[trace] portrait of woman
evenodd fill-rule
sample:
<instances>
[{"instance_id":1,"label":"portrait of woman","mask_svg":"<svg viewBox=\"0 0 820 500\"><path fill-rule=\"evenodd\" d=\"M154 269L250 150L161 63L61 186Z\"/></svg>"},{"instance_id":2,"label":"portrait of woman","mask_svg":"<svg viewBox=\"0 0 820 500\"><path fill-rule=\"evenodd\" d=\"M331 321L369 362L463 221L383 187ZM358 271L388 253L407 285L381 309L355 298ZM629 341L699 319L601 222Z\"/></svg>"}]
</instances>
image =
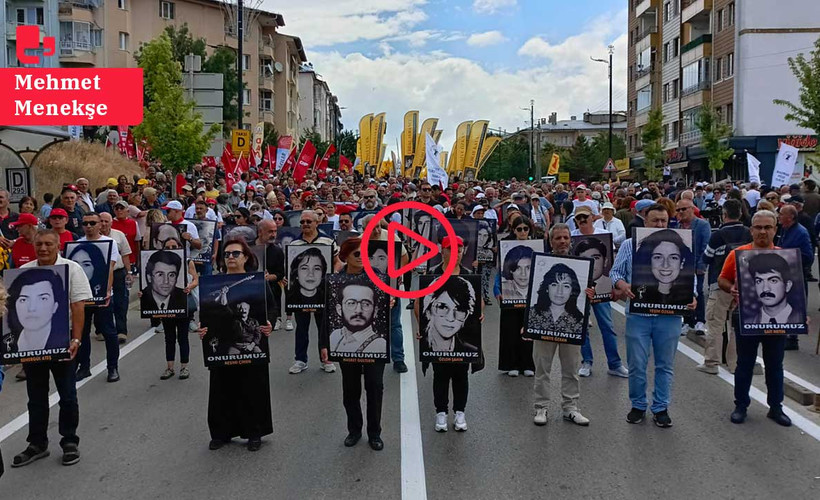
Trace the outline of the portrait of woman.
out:
<instances>
[{"instance_id":1,"label":"portrait of woman","mask_svg":"<svg viewBox=\"0 0 820 500\"><path fill-rule=\"evenodd\" d=\"M633 290L636 296L630 305L637 313L641 308L635 309L634 303L640 303L684 306L692 302L694 293L694 256L690 247L684 240L682 234L688 230L661 229L655 230L640 228L636 234L638 245L633 261ZM676 309L670 307L670 312Z\"/></svg>"},{"instance_id":2,"label":"portrait of woman","mask_svg":"<svg viewBox=\"0 0 820 500\"><path fill-rule=\"evenodd\" d=\"M552 266L546 273L537 290L537 297L532 297L536 301L530 312L528 320L528 329L535 329L557 333L578 334L583 333L584 315L578 308L578 299L582 291L578 276L575 271L566 264L559 263Z\"/></svg>"},{"instance_id":3,"label":"portrait of woman","mask_svg":"<svg viewBox=\"0 0 820 500\"><path fill-rule=\"evenodd\" d=\"M388 267L388 260L386 248L386 242L381 242L371 241L368 246L368 256L372 267L381 273L386 275ZM378 243L385 243L382 245L376 243Z\"/></svg>"},{"instance_id":4,"label":"portrait of woman","mask_svg":"<svg viewBox=\"0 0 820 500\"><path fill-rule=\"evenodd\" d=\"M480 349L478 344L480 340L480 328L470 328L469 319L480 312L476 309L477 305L476 289L472 283L463 277L459 276L452 276L445 284L430 295L424 297L422 303L420 327L422 338L420 342L422 359L425 359L425 352L463 352L478 353ZM478 330L478 337L474 339L476 332L470 330Z\"/></svg>"},{"instance_id":5,"label":"portrait of woman","mask_svg":"<svg viewBox=\"0 0 820 500\"><path fill-rule=\"evenodd\" d=\"M526 299L528 290L533 251L531 247L523 245L516 245L505 254L501 271L502 277L501 281L502 289L502 297L505 299Z\"/></svg>"},{"instance_id":6,"label":"portrait of woman","mask_svg":"<svg viewBox=\"0 0 820 500\"><path fill-rule=\"evenodd\" d=\"M85 273L89 281L91 288L94 300L105 300L108 289L109 267L111 248L111 241L97 242L99 243L85 242L68 242L66 245L66 258L78 263Z\"/></svg>"},{"instance_id":7,"label":"portrait of woman","mask_svg":"<svg viewBox=\"0 0 820 500\"><path fill-rule=\"evenodd\" d=\"M482 220L478 221L477 238L477 260L480 262L492 262L494 259L495 235L489 222Z\"/></svg>"},{"instance_id":8,"label":"portrait of woman","mask_svg":"<svg viewBox=\"0 0 820 500\"><path fill-rule=\"evenodd\" d=\"M306 305L324 307L325 298L324 283L329 268L328 263L330 259L330 247L317 245L313 246L306 245L296 247L292 246L288 248L289 269L287 308L292 309L299 309Z\"/></svg>"},{"instance_id":9,"label":"portrait of woman","mask_svg":"<svg viewBox=\"0 0 820 500\"><path fill-rule=\"evenodd\" d=\"M57 266L7 270L5 274L5 282L8 286L8 296L5 334L0 342L0 353L18 353L47 349L68 348L69 341L67 278L67 266Z\"/></svg>"}]
</instances>

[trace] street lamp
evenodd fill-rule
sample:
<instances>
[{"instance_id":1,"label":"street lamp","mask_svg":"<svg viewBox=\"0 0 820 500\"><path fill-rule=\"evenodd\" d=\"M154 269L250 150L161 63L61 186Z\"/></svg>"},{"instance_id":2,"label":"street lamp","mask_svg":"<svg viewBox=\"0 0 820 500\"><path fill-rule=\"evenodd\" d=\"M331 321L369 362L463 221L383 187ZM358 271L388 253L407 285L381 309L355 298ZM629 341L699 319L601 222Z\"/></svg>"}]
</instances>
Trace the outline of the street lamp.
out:
<instances>
[{"instance_id":1,"label":"street lamp","mask_svg":"<svg viewBox=\"0 0 820 500\"><path fill-rule=\"evenodd\" d=\"M608 120L609 124L608 139L608 154L610 159L613 159L613 124L612 120L613 106L612 91L613 93L613 78L612 67L613 61L614 45L608 45L609 55L609 60L602 59L598 59L590 57L592 61L603 63L608 65L609 91L609 113Z\"/></svg>"},{"instance_id":2,"label":"street lamp","mask_svg":"<svg viewBox=\"0 0 820 500\"><path fill-rule=\"evenodd\" d=\"M530 132L530 141L529 164L529 173L532 174L533 172L534 139L534 138L534 100L530 100L530 108L519 108L526 111L529 110L531 115L530 118L530 123L531 127ZM536 169L539 171L535 173L535 177L540 180L540 167L536 164Z\"/></svg>"}]
</instances>

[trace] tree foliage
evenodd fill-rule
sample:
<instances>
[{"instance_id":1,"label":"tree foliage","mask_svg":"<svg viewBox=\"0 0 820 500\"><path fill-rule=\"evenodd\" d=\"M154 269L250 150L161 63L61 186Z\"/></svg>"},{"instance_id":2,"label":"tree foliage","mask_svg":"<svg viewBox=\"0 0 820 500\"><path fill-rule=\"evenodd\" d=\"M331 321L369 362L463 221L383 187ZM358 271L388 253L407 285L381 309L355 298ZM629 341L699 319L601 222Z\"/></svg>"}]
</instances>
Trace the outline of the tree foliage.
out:
<instances>
[{"instance_id":1,"label":"tree foliage","mask_svg":"<svg viewBox=\"0 0 820 500\"><path fill-rule=\"evenodd\" d=\"M526 137L518 136L512 136L502 141L490 156L479 173L479 178L489 180L501 180L513 177L520 179L527 178L529 169L529 142Z\"/></svg>"},{"instance_id":2,"label":"tree foliage","mask_svg":"<svg viewBox=\"0 0 820 500\"><path fill-rule=\"evenodd\" d=\"M716 171L724 169L724 162L730 158L734 154L734 150L728 146L726 139L731 135L732 131L731 127L726 123L721 121L717 112L710 103L704 103L699 112L696 119L696 126L701 134L701 144L705 151L709 162L709 167L712 172L712 180L715 181Z\"/></svg>"},{"instance_id":3,"label":"tree foliage","mask_svg":"<svg viewBox=\"0 0 820 500\"><path fill-rule=\"evenodd\" d=\"M659 182L662 178L662 169L660 165L663 159L663 131L662 127L663 117L663 113L660 107L656 107L650 111L647 122L643 129L642 138L645 165L644 169L644 173L647 179Z\"/></svg>"},{"instance_id":4,"label":"tree foliage","mask_svg":"<svg viewBox=\"0 0 820 500\"><path fill-rule=\"evenodd\" d=\"M151 148L152 156L160 160L163 166L175 172L182 172L202 159L219 129L219 125L214 125L206 132L201 115L194 112L194 103L187 101L181 83L181 65L174 59L171 41L164 32L160 37L142 45L139 63L144 75L144 87L150 103L144 110L144 121L135 128L136 140L146 138Z\"/></svg>"},{"instance_id":5,"label":"tree foliage","mask_svg":"<svg viewBox=\"0 0 820 500\"><path fill-rule=\"evenodd\" d=\"M818 38L808 60L802 52L793 58L789 56L788 65L800 84L799 97L799 105L782 99L775 99L773 103L786 107L788 111L785 116L786 120L793 122L801 127L813 130L815 134L820 135L820 38ZM818 145L816 153L820 153L820 145Z\"/></svg>"}]
</instances>

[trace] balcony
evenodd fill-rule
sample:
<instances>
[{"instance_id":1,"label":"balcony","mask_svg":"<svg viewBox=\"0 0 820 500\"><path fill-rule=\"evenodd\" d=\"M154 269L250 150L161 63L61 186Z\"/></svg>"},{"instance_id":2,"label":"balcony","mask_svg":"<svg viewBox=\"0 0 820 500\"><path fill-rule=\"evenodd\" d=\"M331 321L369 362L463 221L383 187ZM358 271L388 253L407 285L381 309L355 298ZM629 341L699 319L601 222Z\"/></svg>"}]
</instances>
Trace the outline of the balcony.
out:
<instances>
[{"instance_id":1,"label":"balcony","mask_svg":"<svg viewBox=\"0 0 820 500\"><path fill-rule=\"evenodd\" d=\"M681 48L681 55L700 46L706 44L712 44L712 34L704 34L692 40L688 43L684 44Z\"/></svg>"},{"instance_id":2,"label":"balcony","mask_svg":"<svg viewBox=\"0 0 820 500\"><path fill-rule=\"evenodd\" d=\"M274 91L274 79L273 75L268 75L264 74L264 70L262 70L259 77L258 84L260 89L268 90L272 92Z\"/></svg>"},{"instance_id":3,"label":"balcony","mask_svg":"<svg viewBox=\"0 0 820 500\"><path fill-rule=\"evenodd\" d=\"M680 138L680 142L681 146L688 146L700 143L701 135L701 131L697 130L690 131L681 133Z\"/></svg>"},{"instance_id":4,"label":"balcony","mask_svg":"<svg viewBox=\"0 0 820 500\"><path fill-rule=\"evenodd\" d=\"M60 42L60 57L73 55L77 51L85 51L87 52L92 50L91 43L88 42L64 40Z\"/></svg>"},{"instance_id":5,"label":"balcony","mask_svg":"<svg viewBox=\"0 0 820 500\"><path fill-rule=\"evenodd\" d=\"M260 55L263 55L273 59L274 55L274 45L273 36L269 34L265 35L261 35L259 44L258 45L258 51Z\"/></svg>"},{"instance_id":6,"label":"balcony","mask_svg":"<svg viewBox=\"0 0 820 500\"><path fill-rule=\"evenodd\" d=\"M713 0L683 0L681 7L682 7L681 16L681 23L688 23L693 22L708 21L709 19L713 4Z\"/></svg>"},{"instance_id":7,"label":"balcony","mask_svg":"<svg viewBox=\"0 0 820 500\"><path fill-rule=\"evenodd\" d=\"M681 92L680 101L681 109L689 109L699 107L710 100L711 94L711 85L709 81L703 81L697 85L685 89Z\"/></svg>"},{"instance_id":8,"label":"balcony","mask_svg":"<svg viewBox=\"0 0 820 500\"><path fill-rule=\"evenodd\" d=\"M644 0L635 5L635 17L638 18L647 13L652 13L657 10L658 0Z\"/></svg>"},{"instance_id":9,"label":"balcony","mask_svg":"<svg viewBox=\"0 0 820 500\"><path fill-rule=\"evenodd\" d=\"M272 110L260 109L258 111L259 115L258 119L263 122L272 123L274 122L274 113Z\"/></svg>"},{"instance_id":10,"label":"balcony","mask_svg":"<svg viewBox=\"0 0 820 500\"><path fill-rule=\"evenodd\" d=\"M14 22L6 22L6 36L8 40L16 40L16 30L18 23ZM45 29L43 25L39 25L40 36L41 40L45 35ZM25 23L21 23L20 25L29 25L31 24Z\"/></svg>"},{"instance_id":11,"label":"balcony","mask_svg":"<svg viewBox=\"0 0 820 500\"><path fill-rule=\"evenodd\" d=\"M652 80L653 67L649 66L638 70L635 73L635 88L638 89L643 88L650 84Z\"/></svg>"}]
</instances>

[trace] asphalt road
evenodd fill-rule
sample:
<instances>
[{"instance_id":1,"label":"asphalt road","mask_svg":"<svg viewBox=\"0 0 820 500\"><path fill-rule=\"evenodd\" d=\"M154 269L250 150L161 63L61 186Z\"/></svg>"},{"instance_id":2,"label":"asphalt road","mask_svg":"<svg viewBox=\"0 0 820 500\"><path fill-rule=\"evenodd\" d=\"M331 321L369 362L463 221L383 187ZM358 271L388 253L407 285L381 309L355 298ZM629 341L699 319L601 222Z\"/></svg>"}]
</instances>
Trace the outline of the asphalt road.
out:
<instances>
[{"instance_id":1,"label":"asphalt road","mask_svg":"<svg viewBox=\"0 0 820 500\"><path fill-rule=\"evenodd\" d=\"M582 379L581 410L592 422L586 429L561 421L558 366L555 362L553 401L547 427L535 427L532 422L532 378L509 378L497 371L498 308L487 307L483 336L488 368L470 376L470 395L467 410L468 432L436 433L433 428L432 376L417 371L402 376L386 369L382 425L385 450L374 453L363 440L352 450L342 446L346 431L341 395L341 375L319 372L313 344L309 371L294 376L287 373L293 357L292 332L278 331L271 338L272 361L270 365L274 434L265 438L260 452L249 453L240 440L218 451L209 451L206 415L208 383L200 346L192 333L191 379L159 381L164 365L164 342L134 310L129 315L133 332L120 363L121 383L106 384L103 367L79 388L82 462L72 467L61 467L55 407L52 411L50 433L52 456L20 469L10 469L0 481L0 498L52 499L257 498L463 498L817 498L820 494L820 416L787 399L787 404L801 420L803 427L782 428L765 418L765 406L753 402L747 423L738 427L727 420L732 408L732 381L694 371L695 361L678 352L671 413L675 427L660 430L648 420L637 426L624 422L629 408L626 380L608 376L597 327L592 334L596 360L592 378ZM25 384L13 381L14 369L0 397L0 443L7 463L26 446ZM817 336L803 340L800 351L787 353L786 368L795 375L820 386L820 357L813 354ZM93 342L94 364L103 361L103 343ZM624 332L623 315L614 313L616 332ZM409 311L403 314L406 336L412 333ZM683 339L681 350L701 349ZM762 376L755 376L755 386L765 391ZM815 312L820 302L814 293L810 302ZM619 340L622 357L625 353L622 336Z\"/></svg>"}]
</instances>

